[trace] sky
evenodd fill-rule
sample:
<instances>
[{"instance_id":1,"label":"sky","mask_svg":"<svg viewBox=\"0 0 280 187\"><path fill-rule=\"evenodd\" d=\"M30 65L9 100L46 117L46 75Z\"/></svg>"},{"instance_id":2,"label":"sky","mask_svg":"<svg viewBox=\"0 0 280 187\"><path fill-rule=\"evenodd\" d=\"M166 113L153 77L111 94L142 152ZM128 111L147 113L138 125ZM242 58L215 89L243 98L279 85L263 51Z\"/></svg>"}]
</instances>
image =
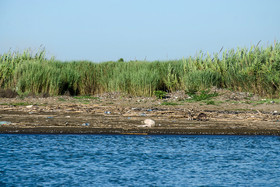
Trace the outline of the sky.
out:
<instances>
[{"instance_id":1,"label":"sky","mask_svg":"<svg viewBox=\"0 0 280 187\"><path fill-rule=\"evenodd\" d=\"M235 49L239 47L249 47L261 41L260 45L266 46L280 40L280 0L275 0L0 0L0 54L10 51L22 51L26 49L30 49L35 52L44 46L48 57L54 56L58 60L64 61L81 60L87 60L95 62L114 61L122 58L126 61L135 60L173 60L196 55L200 51L212 54L222 49Z\"/></svg>"}]
</instances>

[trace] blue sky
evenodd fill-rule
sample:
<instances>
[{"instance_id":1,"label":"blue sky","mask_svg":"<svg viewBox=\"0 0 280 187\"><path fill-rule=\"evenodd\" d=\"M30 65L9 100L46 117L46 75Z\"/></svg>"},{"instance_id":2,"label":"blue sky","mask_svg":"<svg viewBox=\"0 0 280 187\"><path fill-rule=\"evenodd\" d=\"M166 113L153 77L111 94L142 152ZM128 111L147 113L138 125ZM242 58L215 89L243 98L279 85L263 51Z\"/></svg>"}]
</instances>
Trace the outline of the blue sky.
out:
<instances>
[{"instance_id":1,"label":"blue sky","mask_svg":"<svg viewBox=\"0 0 280 187\"><path fill-rule=\"evenodd\" d=\"M88 60L96 62L123 59L128 60L166 60L179 59L183 57L195 56L200 50L212 54L219 51L223 45L225 50L240 47L248 47L261 41L262 45L272 44L275 40L280 41L280 21L279 0L170 0L43 0L0 0L0 54L12 50L21 51L29 48L35 51L42 45L46 48L47 54L59 60Z\"/></svg>"}]
</instances>

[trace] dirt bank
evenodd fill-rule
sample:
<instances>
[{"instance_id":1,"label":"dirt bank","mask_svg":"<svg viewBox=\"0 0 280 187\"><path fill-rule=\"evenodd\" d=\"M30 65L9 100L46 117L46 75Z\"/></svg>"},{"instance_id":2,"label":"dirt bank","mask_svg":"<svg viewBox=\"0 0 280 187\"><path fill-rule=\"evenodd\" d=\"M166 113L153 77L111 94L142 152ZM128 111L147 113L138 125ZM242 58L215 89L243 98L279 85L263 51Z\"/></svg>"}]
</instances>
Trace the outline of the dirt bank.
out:
<instances>
[{"instance_id":1,"label":"dirt bank","mask_svg":"<svg viewBox=\"0 0 280 187\"><path fill-rule=\"evenodd\" d=\"M143 135L150 134L204 134L227 135L280 135L280 103L276 100L265 100L256 96L249 95L248 93L235 93L224 90L219 90L219 96L206 101L194 101L182 92L178 92L171 94L165 99L158 99L155 97L130 97L119 93L98 95L90 97L70 97L66 96L42 98L38 97L14 98L0 98L0 133L23 133L28 134L32 133L47 134L135 134ZM155 126L150 128L146 127L140 127L145 119L151 119L155 121Z\"/></svg>"}]
</instances>

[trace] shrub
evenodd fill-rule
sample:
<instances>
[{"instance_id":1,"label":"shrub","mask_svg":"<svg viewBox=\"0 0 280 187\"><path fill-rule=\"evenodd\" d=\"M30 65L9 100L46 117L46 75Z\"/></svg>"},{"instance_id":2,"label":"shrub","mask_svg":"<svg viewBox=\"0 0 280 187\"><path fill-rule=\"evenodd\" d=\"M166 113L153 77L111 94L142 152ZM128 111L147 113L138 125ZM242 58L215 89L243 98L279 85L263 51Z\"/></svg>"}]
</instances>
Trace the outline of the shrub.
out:
<instances>
[{"instance_id":1,"label":"shrub","mask_svg":"<svg viewBox=\"0 0 280 187\"><path fill-rule=\"evenodd\" d=\"M154 93L157 98L160 99L166 98L167 92L159 90L157 91L154 92Z\"/></svg>"}]
</instances>

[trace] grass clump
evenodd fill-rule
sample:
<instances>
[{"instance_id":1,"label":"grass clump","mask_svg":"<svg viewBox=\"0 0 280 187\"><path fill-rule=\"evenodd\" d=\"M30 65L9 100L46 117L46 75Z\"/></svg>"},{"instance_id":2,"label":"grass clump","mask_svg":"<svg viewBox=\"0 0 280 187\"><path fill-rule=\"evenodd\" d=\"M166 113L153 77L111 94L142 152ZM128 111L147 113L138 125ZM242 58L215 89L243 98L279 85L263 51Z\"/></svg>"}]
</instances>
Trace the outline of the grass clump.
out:
<instances>
[{"instance_id":1,"label":"grass clump","mask_svg":"<svg viewBox=\"0 0 280 187\"><path fill-rule=\"evenodd\" d=\"M171 106L180 105L178 103L172 102L164 102L160 104L163 105L167 105Z\"/></svg>"},{"instance_id":2,"label":"grass clump","mask_svg":"<svg viewBox=\"0 0 280 187\"><path fill-rule=\"evenodd\" d=\"M256 107L256 105L265 104L279 104L280 103L280 99L261 99L263 100L256 101L252 101L252 102Z\"/></svg>"},{"instance_id":3,"label":"grass clump","mask_svg":"<svg viewBox=\"0 0 280 187\"><path fill-rule=\"evenodd\" d=\"M218 96L218 93L214 92L215 93L210 93L210 91L208 90L202 90L199 94L196 92L186 92L186 94L188 94L191 98L191 100L198 101L209 100L211 98Z\"/></svg>"},{"instance_id":4,"label":"grass clump","mask_svg":"<svg viewBox=\"0 0 280 187\"><path fill-rule=\"evenodd\" d=\"M159 90L158 91L154 91L155 96L159 99L161 99L166 98L167 92Z\"/></svg>"},{"instance_id":5,"label":"grass clump","mask_svg":"<svg viewBox=\"0 0 280 187\"><path fill-rule=\"evenodd\" d=\"M30 103L20 102L18 103L13 103L10 105L17 106L23 106L34 105Z\"/></svg>"}]
</instances>

